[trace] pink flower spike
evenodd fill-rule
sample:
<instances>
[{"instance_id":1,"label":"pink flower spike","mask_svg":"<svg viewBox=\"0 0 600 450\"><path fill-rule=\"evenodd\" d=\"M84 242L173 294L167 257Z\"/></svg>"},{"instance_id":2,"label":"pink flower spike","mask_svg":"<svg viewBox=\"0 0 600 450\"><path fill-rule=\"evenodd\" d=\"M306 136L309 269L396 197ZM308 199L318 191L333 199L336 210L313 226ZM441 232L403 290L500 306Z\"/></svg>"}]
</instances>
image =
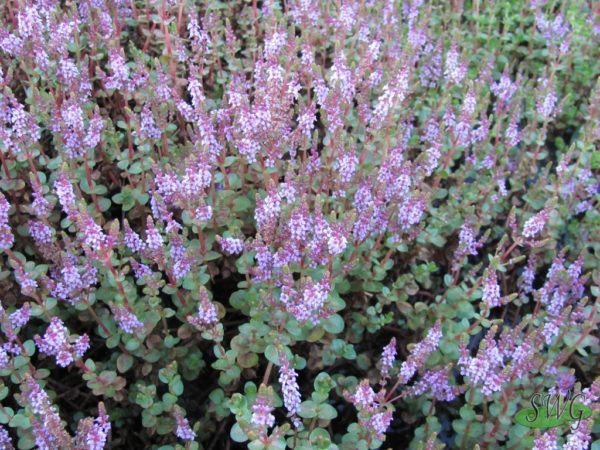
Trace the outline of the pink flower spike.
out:
<instances>
[{"instance_id":1,"label":"pink flower spike","mask_svg":"<svg viewBox=\"0 0 600 450\"><path fill-rule=\"evenodd\" d=\"M397 348L396 339L392 338L387 346L384 347L381 358L381 369L382 381L389 378L389 370L392 368L396 358L397 352Z\"/></svg>"}]
</instances>

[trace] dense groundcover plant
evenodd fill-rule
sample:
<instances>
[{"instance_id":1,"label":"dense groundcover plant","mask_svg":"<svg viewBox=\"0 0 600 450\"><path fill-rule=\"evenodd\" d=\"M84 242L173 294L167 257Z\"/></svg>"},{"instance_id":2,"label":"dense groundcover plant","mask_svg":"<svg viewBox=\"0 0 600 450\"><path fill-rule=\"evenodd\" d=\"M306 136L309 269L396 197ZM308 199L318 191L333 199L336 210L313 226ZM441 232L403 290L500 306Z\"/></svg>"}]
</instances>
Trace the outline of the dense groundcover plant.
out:
<instances>
[{"instance_id":1,"label":"dense groundcover plant","mask_svg":"<svg viewBox=\"0 0 600 450\"><path fill-rule=\"evenodd\" d=\"M0 7L0 449L281 449L600 448L600 301L600 81L600 11L595 1L361 1L7 0ZM575 395L593 412L576 427L566 422L553 428L532 429L514 419L535 393Z\"/></svg>"}]
</instances>

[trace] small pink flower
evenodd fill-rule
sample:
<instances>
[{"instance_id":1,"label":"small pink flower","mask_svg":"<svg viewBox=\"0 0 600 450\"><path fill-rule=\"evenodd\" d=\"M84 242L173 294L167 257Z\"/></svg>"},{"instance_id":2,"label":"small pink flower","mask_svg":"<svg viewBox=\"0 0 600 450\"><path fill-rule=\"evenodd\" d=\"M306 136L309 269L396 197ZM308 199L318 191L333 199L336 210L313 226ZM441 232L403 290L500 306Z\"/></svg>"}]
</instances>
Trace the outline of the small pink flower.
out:
<instances>
[{"instance_id":1,"label":"small pink flower","mask_svg":"<svg viewBox=\"0 0 600 450\"><path fill-rule=\"evenodd\" d=\"M190 441L195 440L196 434L191 428L187 419L184 417L179 409L176 409L174 415L176 422L176 436L181 439L185 441Z\"/></svg>"},{"instance_id":2,"label":"small pink flower","mask_svg":"<svg viewBox=\"0 0 600 450\"><path fill-rule=\"evenodd\" d=\"M269 428L273 426L275 421L275 418L272 413L273 409L274 409L268 396L264 394L259 393L253 406L252 407L252 413L251 420L252 424L260 428Z\"/></svg>"},{"instance_id":3,"label":"small pink flower","mask_svg":"<svg viewBox=\"0 0 600 450\"><path fill-rule=\"evenodd\" d=\"M356 389L355 393L350 397L355 406L360 410L372 410L375 406L375 393L371 387L368 380L365 379L360 382Z\"/></svg>"},{"instance_id":4,"label":"small pink flower","mask_svg":"<svg viewBox=\"0 0 600 450\"><path fill-rule=\"evenodd\" d=\"M279 371L279 380L284 398L284 404L288 412L288 416L294 416L298 413L301 400L298 383L296 382L297 375L296 371L292 368L284 353L280 353L280 359L282 364Z\"/></svg>"},{"instance_id":5,"label":"small pink flower","mask_svg":"<svg viewBox=\"0 0 600 450\"><path fill-rule=\"evenodd\" d=\"M489 308L500 306L501 302L500 285L499 287L496 271L489 268L483 282L483 300Z\"/></svg>"},{"instance_id":6,"label":"small pink flower","mask_svg":"<svg viewBox=\"0 0 600 450\"><path fill-rule=\"evenodd\" d=\"M392 367L395 361L397 353L397 348L396 339L392 338L387 346L384 347L381 358L381 373L383 381L389 377L389 371Z\"/></svg>"},{"instance_id":7,"label":"small pink flower","mask_svg":"<svg viewBox=\"0 0 600 450\"><path fill-rule=\"evenodd\" d=\"M428 331L427 335L423 341L419 342L412 348L408 357L402 364L400 368L400 379L402 384L407 383L414 375L418 370L424 366L426 361L430 354L436 350L442 337L441 326L440 320Z\"/></svg>"},{"instance_id":8,"label":"small pink flower","mask_svg":"<svg viewBox=\"0 0 600 450\"><path fill-rule=\"evenodd\" d=\"M530 239L535 237L542 231L546 224L549 218L549 212L546 208L527 220L524 226L523 231L523 236Z\"/></svg>"},{"instance_id":9,"label":"small pink flower","mask_svg":"<svg viewBox=\"0 0 600 450\"><path fill-rule=\"evenodd\" d=\"M200 300L197 313L195 315L191 315L187 317L188 322L197 328L203 331L217 324L218 318L216 306L209 300L208 293L204 288L200 290Z\"/></svg>"},{"instance_id":10,"label":"small pink flower","mask_svg":"<svg viewBox=\"0 0 600 450\"><path fill-rule=\"evenodd\" d=\"M144 327L143 323L126 307L122 306L118 306L113 308L114 317L118 324L121 329L127 333L132 334L137 333L143 331Z\"/></svg>"},{"instance_id":11,"label":"small pink flower","mask_svg":"<svg viewBox=\"0 0 600 450\"><path fill-rule=\"evenodd\" d=\"M219 243L224 252L230 255L233 255L242 253L244 249L244 243L242 239L234 238L218 238Z\"/></svg>"}]
</instances>

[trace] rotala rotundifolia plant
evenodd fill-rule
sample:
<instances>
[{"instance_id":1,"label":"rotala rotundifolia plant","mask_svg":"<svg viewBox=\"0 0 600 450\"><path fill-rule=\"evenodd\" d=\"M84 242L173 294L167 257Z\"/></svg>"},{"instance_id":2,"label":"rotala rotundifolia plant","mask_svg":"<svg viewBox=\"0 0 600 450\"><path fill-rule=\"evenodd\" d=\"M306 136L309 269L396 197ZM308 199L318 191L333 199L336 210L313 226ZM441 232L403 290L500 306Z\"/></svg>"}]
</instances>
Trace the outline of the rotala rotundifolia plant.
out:
<instances>
[{"instance_id":1,"label":"rotala rotundifolia plant","mask_svg":"<svg viewBox=\"0 0 600 450\"><path fill-rule=\"evenodd\" d=\"M378 0L5 0L0 9L0 449L316 450L417 449L600 449L600 211L600 8L591 0L470 1Z\"/></svg>"}]
</instances>

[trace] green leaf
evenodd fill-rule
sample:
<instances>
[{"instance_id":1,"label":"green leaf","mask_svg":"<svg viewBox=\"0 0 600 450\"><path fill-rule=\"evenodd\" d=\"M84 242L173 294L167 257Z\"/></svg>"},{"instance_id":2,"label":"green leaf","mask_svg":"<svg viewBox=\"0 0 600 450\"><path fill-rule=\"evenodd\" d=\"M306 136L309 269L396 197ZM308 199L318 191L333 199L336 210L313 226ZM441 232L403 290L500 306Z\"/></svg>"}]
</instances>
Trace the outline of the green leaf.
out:
<instances>
[{"instance_id":1,"label":"green leaf","mask_svg":"<svg viewBox=\"0 0 600 450\"><path fill-rule=\"evenodd\" d=\"M471 421L475 419L475 412L472 407L468 405L464 405L460 410L460 417L466 421Z\"/></svg>"},{"instance_id":2,"label":"green leaf","mask_svg":"<svg viewBox=\"0 0 600 450\"><path fill-rule=\"evenodd\" d=\"M298 413L300 417L305 418L312 418L317 417L318 412L317 411L317 407L318 405L314 402L310 400L306 400L308 401L305 401L300 404L299 413Z\"/></svg>"},{"instance_id":3,"label":"green leaf","mask_svg":"<svg viewBox=\"0 0 600 450\"><path fill-rule=\"evenodd\" d=\"M140 174L142 171L142 167L140 163L141 162L135 162L129 167L128 172L131 174Z\"/></svg>"},{"instance_id":4,"label":"green leaf","mask_svg":"<svg viewBox=\"0 0 600 450\"><path fill-rule=\"evenodd\" d=\"M35 343L32 341L34 340L28 340L24 342L23 345L26 351L26 355L30 357L35 353L35 348L36 350Z\"/></svg>"},{"instance_id":5,"label":"green leaf","mask_svg":"<svg viewBox=\"0 0 600 450\"><path fill-rule=\"evenodd\" d=\"M248 352L237 356L237 361L239 365L239 366L245 369L255 367L258 363L259 359L257 354L252 352Z\"/></svg>"},{"instance_id":6,"label":"green leaf","mask_svg":"<svg viewBox=\"0 0 600 450\"><path fill-rule=\"evenodd\" d=\"M264 353L267 360L278 366L282 364L281 363L279 359L279 354L275 345L269 344L265 349Z\"/></svg>"},{"instance_id":7,"label":"green leaf","mask_svg":"<svg viewBox=\"0 0 600 450\"><path fill-rule=\"evenodd\" d=\"M31 423L29 419L25 415L21 414L15 414L11 419L9 423L10 428L11 427L18 427L24 429L28 429L31 427Z\"/></svg>"},{"instance_id":8,"label":"green leaf","mask_svg":"<svg viewBox=\"0 0 600 450\"><path fill-rule=\"evenodd\" d=\"M129 338L125 343L125 347L128 351L133 352L139 348L141 344L141 342L136 338Z\"/></svg>"},{"instance_id":9,"label":"green leaf","mask_svg":"<svg viewBox=\"0 0 600 450\"><path fill-rule=\"evenodd\" d=\"M0 408L0 422L1 424L5 424L9 423L9 422L14 415L14 411L12 408L8 407L2 407L4 408Z\"/></svg>"},{"instance_id":10,"label":"green leaf","mask_svg":"<svg viewBox=\"0 0 600 450\"><path fill-rule=\"evenodd\" d=\"M145 409L147 409L152 405L153 401L152 396L151 398L148 394L141 392L137 392L135 398L135 402L140 406Z\"/></svg>"},{"instance_id":11,"label":"green leaf","mask_svg":"<svg viewBox=\"0 0 600 450\"><path fill-rule=\"evenodd\" d=\"M232 427L230 431L230 436L233 441L240 443L246 442L248 439L247 435L244 432L238 423L235 423Z\"/></svg>"},{"instance_id":12,"label":"green leaf","mask_svg":"<svg viewBox=\"0 0 600 450\"><path fill-rule=\"evenodd\" d=\"M175 426L175 422L173 418L169 417L159 417L157 421L157 427L156 427L158 435L166 435L170 433L174 430Z\"/></svg>"},{"instance_id":13,"label":"green leaf","mask_svg":"<svg viewBox=\"0 0 600 450\"><path fill-rule=\"evenodd\" d=\"M233 211L236 212L243 212L248 211L253 207L252 203L248 198L244 196L236 197L234 201Z\"/></svg>"},{"instance_id":14,"label":"green leaf","mask_svg":"<svg viewBox=\"0 0 600 450\"><path fill-rule=\"evenodd\" d=\"M177 396L174 395L170 393L166 393L162 396L162 400L166 407L169 407L177 403Z\"/></svg>"},{"instance_id":15,"label":"green leaf","mask_svg":"<svg viewBox=\"0 0 600 450\"><path fill-rule=\"evenodd\" d=\"M180 396L183 392L184 388L180 376L176 376L169 384L169 390L173 395Z\"/></svg>"},{"instance_id":16,"label":"green leaf","mask_svg":"<svg viewBox=\"0 0 600 450\"><path fill-rule=\"evenodd\" d=\"M321 449L331 449L331 438L328 431L322 428L316 428L309 434L309 439L312 446Z\"/></svg>"},{"instance_id":17,"label":"green leaf","mask_svg":"<svg viewBox=\"0 0 600 450\"><path fill-rule=\"evenodd\" d=\"M333 315L323 321L322 324L323 328L329 333L336 334L341 333L344 329L344 321L341 316L337 314L333 314Z\"/></svg>"},{"instance_id":18,"label":"green leaf","mask_svg":"<svg viewBox=\"0 0 600 450\"><path fill-rule=\"evenodd\" d=\"M449 304L453 304L457 302L465 297L465 294L463 289L459 287L452 287L446 291L446 295L445 296Z\"/></svg>"},{"instance_id":19,"label":"green leaf","mask_svg":"<svg viewBox=\"0 0 600 450\"><path fill-rule=\"evenodd\" d=\"M34 448L36 443L35 440L34 436L31 434L24 434L19 437L18 443L17 445L19 450L28 450Z\"/></svg>"},{"instance_id":20,"label":"green leaf","mask_svg":"<svg viewBox=\"0 0 600 450\"><path fill-rule=\"evenodd\" d=\"M102 197L104 198L99 198L98 201L100 208L102 212L105 212L110 209L110 208L112 204L110 199L106 198Z\"/></svg>"},{"instance_id":21,"label":"green leaf","mask_svg":"<svg viewBox=\"0 0 600 450\"><path fill-rule=\"evenodd\" d=\"M260 439L256 439L258 440L251 441L248 445L248 449L251 450L265 450L267 447L262 443ZM271 448L271 446L268 447Z\"/></svg>"},{"instance_id":22,"label":"green leaf","mask_svg":"<svg viewBox=\"0 0 600 450\"><path fill-rule=\"evenodd\" d=\"M121 354L117 359L117 367L118 371L122 373L126 372L132 367L134 359L130 354Z\"/></svg>"},{"instance_id":23,"label":"green leaf","mask_svg":"<svg viewBox=\"0 0 600 450\"><path fill-rule=\"evenodd\" d=\"M323 403L317 406L317 414L318 418L322 419L329 420L336 418L338 414L336 409L332 406L326 403Z\"/></svg>"},{"instance_id":24,"label":"green leaf","mask_svg":"<svg viewBox=\"0 0 600 450\"><path fill-rule=\"evenodd\" d=\"M163 340L164 344L166 348L172 348L176 346L180 341L180 339L176 337L169 335L167 335Z\"/></svg>"}]
</instances>

